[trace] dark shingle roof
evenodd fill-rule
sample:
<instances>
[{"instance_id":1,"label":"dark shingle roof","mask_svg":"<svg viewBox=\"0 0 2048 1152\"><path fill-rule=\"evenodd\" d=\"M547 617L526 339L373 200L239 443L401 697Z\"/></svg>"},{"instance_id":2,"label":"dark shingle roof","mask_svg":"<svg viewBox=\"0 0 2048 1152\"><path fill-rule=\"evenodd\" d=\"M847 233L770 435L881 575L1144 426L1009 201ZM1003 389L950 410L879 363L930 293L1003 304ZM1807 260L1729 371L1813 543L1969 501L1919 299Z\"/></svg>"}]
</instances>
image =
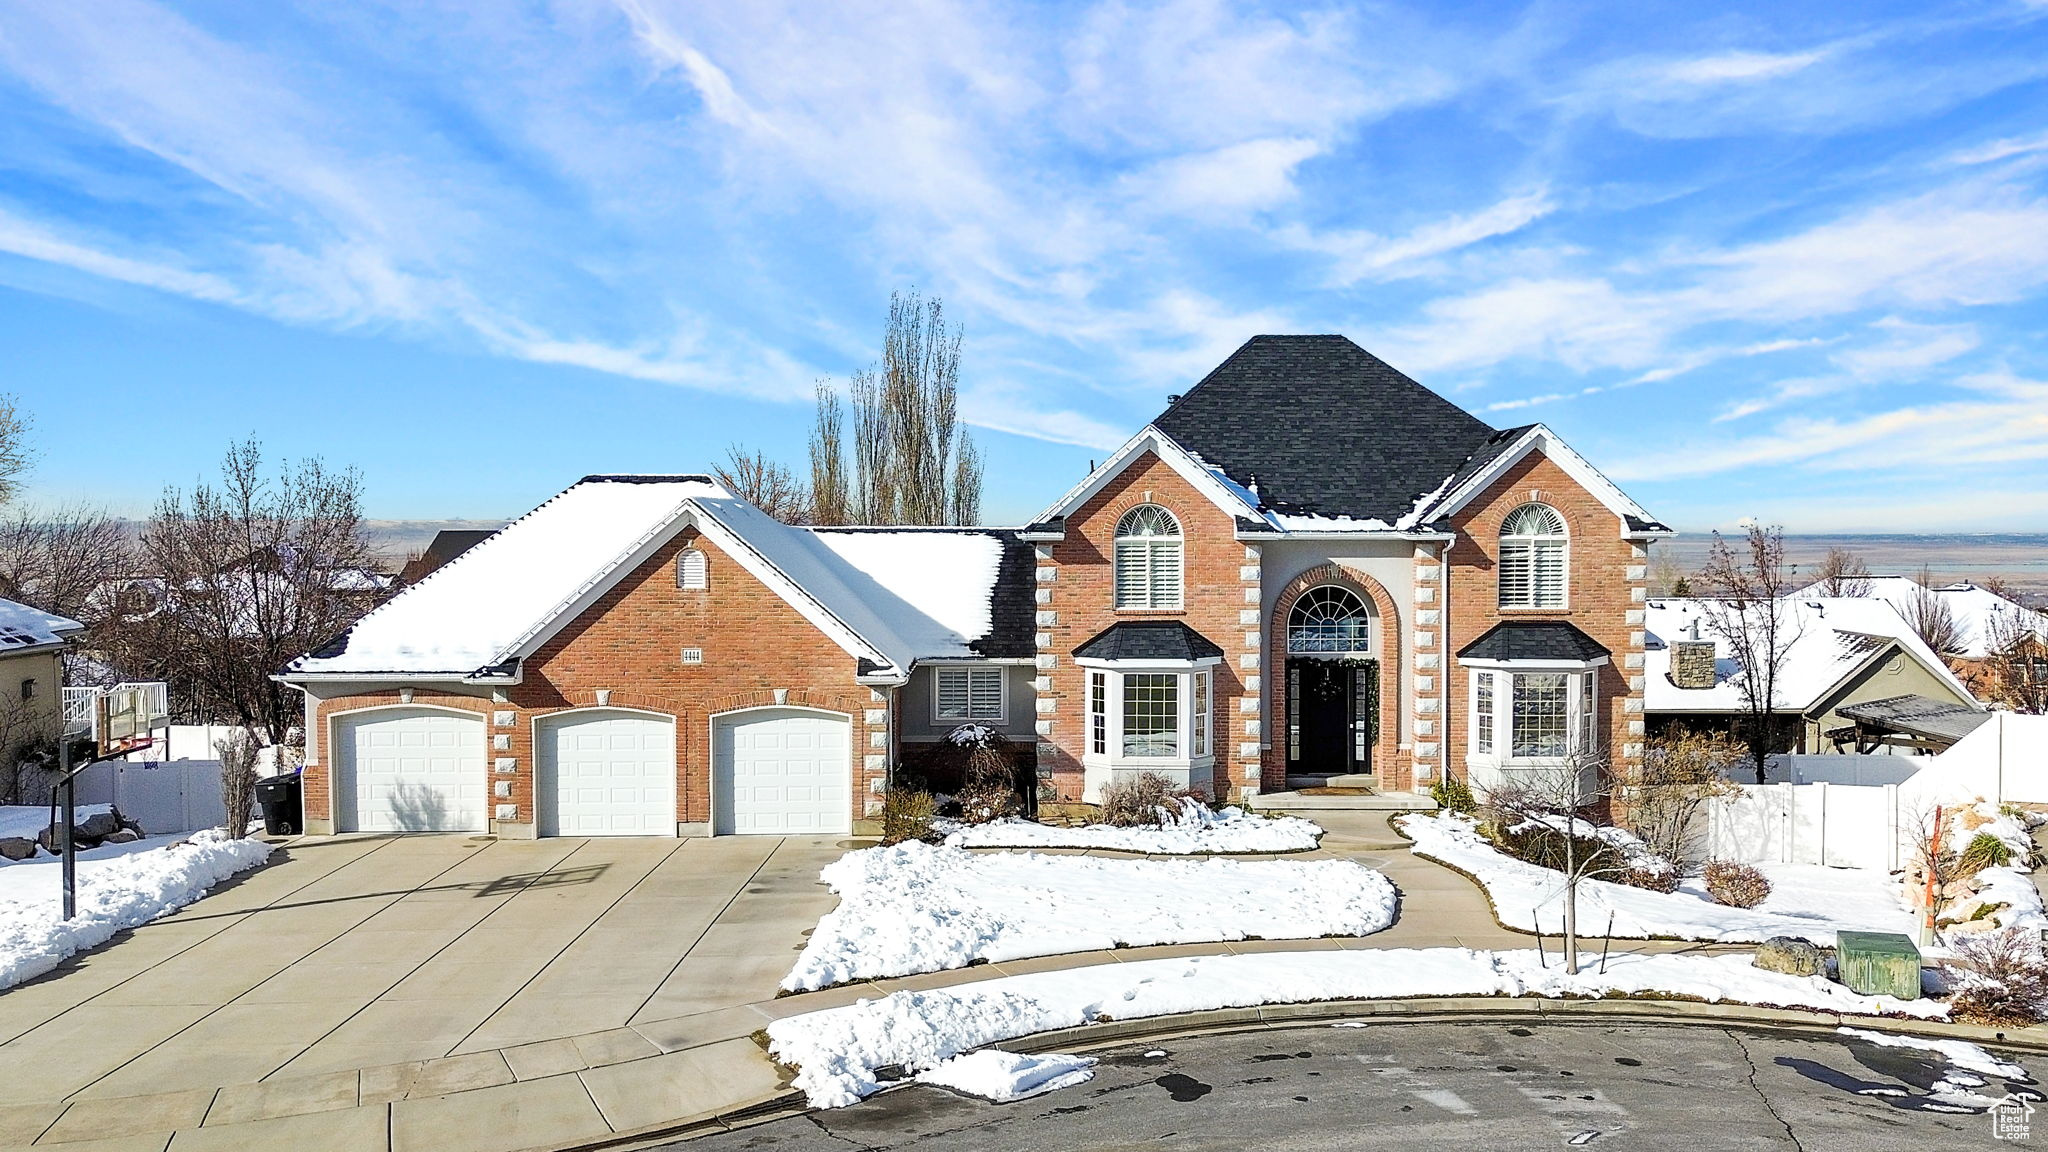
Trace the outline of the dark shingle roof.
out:
<instances>
[{"instance_id":1,"label":"dark shingle roof","mask_svg":"<svg viewBox=\"0 0 2048 1152\"><path fill-rule=\"evenodd\" d=\"M1559 621L1509 621L1497 624L1458 653L1460 658L1495 660L1544 660L1590 662L1611 656L1609 652L1594 639L1570 623Z\"/></svg>"},{"instance_id":2,"label":"dark shingle roof","mask_svg":"<svg viewBox=\"0 0 2048 1152\"><path fill-rule=\"evenodd\" d=\"M1034 547L1011 531L990 531L1002 542L1003 550L990 603L990 630L988 635L972 642L970 646L976 653L989 658L1026 658L1036 655L1035 625L1036 613L1035 595L1037 567Z\"/></svg>"},{"instance_id":3,"label":"dark shingle roof","mask_svg":"<svg viewBox=\"0 0 2048 1152\"><path fill-rule=\"evenodd\" d=\"M1162 431L1243 486L1255 484L1265 506L1279 512L1397 521L1447 478L1468 468L1475 456L1490 448L1497 454L1511 439L1379 360L1346 337L1265 335L1252 338L1153 422Z\"/></svg>"},{"instance_id":4,"label":"dark shingle roof","mask_svg":"<svg viewBox=\"0 0 2048 1152\"><path fill-rule=\"evenodd\" d=\"M1186 661L1222 657L1223 649L1180 621L1157 620L1153 621L1125 621L1114 625L1086 641L1075 650L1075 657L1106 660L1163 660Z\"/></svg>"}]
</instances>

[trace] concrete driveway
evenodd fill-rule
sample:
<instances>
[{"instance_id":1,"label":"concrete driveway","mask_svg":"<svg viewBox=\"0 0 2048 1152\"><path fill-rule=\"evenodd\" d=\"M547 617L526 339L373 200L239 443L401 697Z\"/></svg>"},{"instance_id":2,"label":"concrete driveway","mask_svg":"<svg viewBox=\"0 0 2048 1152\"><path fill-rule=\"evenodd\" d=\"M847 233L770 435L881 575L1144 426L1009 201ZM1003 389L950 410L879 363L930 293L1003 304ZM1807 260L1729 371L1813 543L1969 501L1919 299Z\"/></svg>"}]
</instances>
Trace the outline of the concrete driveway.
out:
<instances>
[{"instance_id":1,"label":"concrete driveway","mask_svg":"<svg viewBox=\"0 0 2048 1152\"><path fill-rule=\"evenodd\" d=\"M307 1090L324 1073L345 1074L353 1094L358 1070L504 1049L508 1063L576 1037L637 1023L713 1012L772 997L808 930L835 900L816 880L818 869L847 849L844 843L773 838L496 840L451 836L305 838L282 846L270 864L174 915L142 927L38 980L0 995L0 1110L55 1101L157 1095L278 1079Z\"/></svg>"}]
</instances>

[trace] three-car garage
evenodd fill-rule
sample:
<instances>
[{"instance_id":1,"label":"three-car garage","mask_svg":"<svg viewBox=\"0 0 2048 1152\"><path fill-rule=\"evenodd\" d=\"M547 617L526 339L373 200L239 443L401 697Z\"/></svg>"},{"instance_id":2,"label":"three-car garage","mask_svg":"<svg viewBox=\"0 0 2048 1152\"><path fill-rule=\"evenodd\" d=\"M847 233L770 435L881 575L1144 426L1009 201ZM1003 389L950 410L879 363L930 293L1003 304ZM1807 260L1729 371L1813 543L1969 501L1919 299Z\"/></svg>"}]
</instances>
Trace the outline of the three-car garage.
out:
<instances>
[{"instance_id":1,"label":"three-car garage","mask_svg":"<svg viewBox=\"0 0 2048 1152\"><path fill-rule=\"evenodd\" d=\"M496 782L510 777L492 769L508 749L496 748L484 714L442 707L404 705L340 713L332 718L331 791L336 832L486 832ZM600 707L544 713L531 721L535 830L541 836L675 836L678 832L678 732L675 717L653 711ZM715 835L845 835L851 830L852 725L844 713L793 707L760 707L723 714L709 719L711 830Z\"/></svg>"}]
</instances>

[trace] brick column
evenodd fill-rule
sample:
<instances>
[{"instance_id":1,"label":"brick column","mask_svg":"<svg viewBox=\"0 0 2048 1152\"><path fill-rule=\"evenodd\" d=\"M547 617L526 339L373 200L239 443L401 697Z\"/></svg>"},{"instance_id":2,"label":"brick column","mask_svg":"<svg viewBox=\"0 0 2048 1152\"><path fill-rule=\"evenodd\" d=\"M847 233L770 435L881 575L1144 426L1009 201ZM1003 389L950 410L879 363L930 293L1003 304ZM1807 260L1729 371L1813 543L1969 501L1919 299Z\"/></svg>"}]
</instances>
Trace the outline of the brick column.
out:
<instances>
[{"instance_id":1,"label":"brick column","mask_svg":"<svg viewBox=\"0 0 2048 1152\"><path fill-rule=\"evenodd\" d=\"M1445 771L1445 748L1451 736L1448 711L1443 702L1449 686L1443 670L1449 622L1446 615L1444 569L1436 544L1418 542L1413 551L1413 600L1416 618L1414 700L1409 788L1419 788Z\"/></svg>"},{"instance_id":2,"label":"brick column","mask_svg":"<svg viewBox=\"0 0 2048 1152\"><path fill-rule=\"evenodd\" d=\"M1257 796L1261 789L1263 749L1267 731L1261 707L1263 675L1262 660L1262 550L1258 544L1245 544L1239 574L1243 600L1238 619L1243 628L1243 650L1237 655L1238 675L1243 690L1236 700L1236 713L1240 718L1233 750L1231 727L1223 700L1217 700L1212 707L1212 723L1223 717L1221 727L1215 738L1217 799ZM1238 780L1233 783L1229 767L1234 758Z\"/></svg>"}]
</instances>

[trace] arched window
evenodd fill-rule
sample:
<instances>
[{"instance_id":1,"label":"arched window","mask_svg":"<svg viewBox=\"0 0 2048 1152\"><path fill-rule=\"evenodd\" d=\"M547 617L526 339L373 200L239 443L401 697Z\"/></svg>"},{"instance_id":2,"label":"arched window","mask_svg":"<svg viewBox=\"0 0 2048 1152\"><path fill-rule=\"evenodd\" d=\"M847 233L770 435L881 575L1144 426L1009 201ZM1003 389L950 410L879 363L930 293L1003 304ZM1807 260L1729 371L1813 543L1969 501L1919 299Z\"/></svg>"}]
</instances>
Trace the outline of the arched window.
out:
<instances>
[{"instance_id":1,"label":"arched window","mask_svg":"<svg viewBox=\"0 0 2048 1152\"><path fill-rule=\"evenodd\" d=\"M679 589L688 590L703 590L707 588L708 581L706 555L695 548L687 548L678 554L676 561L676 584Z\"/></svg>"},{"instance_id":2,"label":"arched window","mask_svg":"<svg viewBox=\"0 0 2048 1152\"><path fill-rule=\"evenodd\" d=\"M1499 605L1503 608L1564 608L1567 603L1568 587L1567 538L1565 521L1553 507L1533 502L1514 510L1502 524L1498 569Z\"/></svg>"},{"instance_id":3,"label":"arched window","mask_svg":"<svg viewBox=\"0 0 2048 1152\"><path fill-rule=\"evenodd\" d=\"M1306 591L1293 603L1288 622L1288 650L1291 654L1348 653L1368 650L1370 614L1365 602L1348 588L1325 584Z\"/></svg>"},{"instance_id":4,"label":"arched window","mask_svg":"<svg viewBox=\"0 0 2048 1152\"><path fill-rule=\"evenodd\" d=\"M1115 608L1176 609L1182 607L1182 532L1177 520L1166 509L1150 504L1137 506L1123 516L1118 525L1114 542Z\"/></svg>"}]
</instances>

